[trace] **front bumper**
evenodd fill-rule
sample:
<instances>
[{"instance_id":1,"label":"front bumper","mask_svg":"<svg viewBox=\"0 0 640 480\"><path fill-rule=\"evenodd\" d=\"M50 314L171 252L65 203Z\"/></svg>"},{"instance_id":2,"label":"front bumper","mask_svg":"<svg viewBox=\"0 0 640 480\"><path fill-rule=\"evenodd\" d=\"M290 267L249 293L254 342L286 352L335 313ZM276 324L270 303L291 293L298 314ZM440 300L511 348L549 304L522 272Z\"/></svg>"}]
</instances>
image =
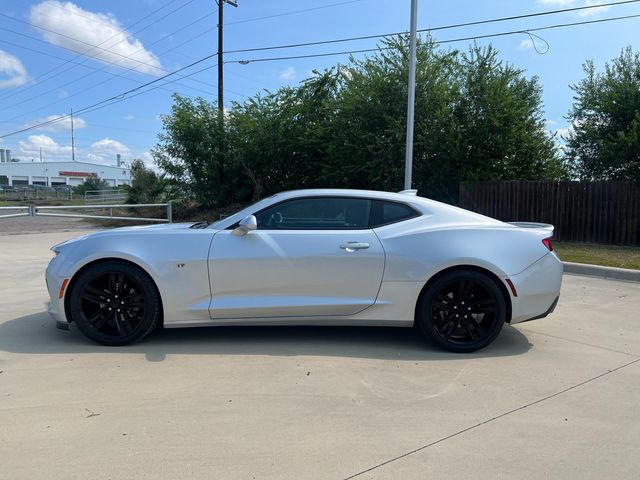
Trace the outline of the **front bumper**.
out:
<instances>
[{"instance_id":1,"label":"front bumper","mask_svg":"<svg viewBox=\"0 0 640 480\"><path fill-rule=\"evenodd\" d=\"M559 298L562 280L563 268L562 263L554 253L550 252L532 265L519 274L510 277L516 289L518 297L511 297L512 305L512 315L511 324L542 318L548 315L554 310Z\"/></svg>"},{"instance_id":2,"label":"front bumper","mask_svg":"<svg viewBox=\"0 0 640 480\"><path fill-rule=\"evenodd\" d=\"M45 274L46 283L50 301L46 303L47 311L55 322L57 327L63 329L69 330L69 323L66 317L64 305L64 295L60 299L60 289L66 277L62 276L58 274L58 266L61 263L57 257L52 259L47 268Z\"/></svg>"}]
</instances>

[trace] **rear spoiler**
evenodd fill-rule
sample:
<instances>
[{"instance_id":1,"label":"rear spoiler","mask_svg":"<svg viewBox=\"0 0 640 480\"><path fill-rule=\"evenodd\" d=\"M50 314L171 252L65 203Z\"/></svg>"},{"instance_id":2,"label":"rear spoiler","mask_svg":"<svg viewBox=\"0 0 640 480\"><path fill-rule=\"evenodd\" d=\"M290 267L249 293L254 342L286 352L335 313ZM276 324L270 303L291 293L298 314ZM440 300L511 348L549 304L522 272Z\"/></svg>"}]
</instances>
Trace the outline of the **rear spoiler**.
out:
<instances>
[{"instance_id":1,"label":"rear spoiler","mask_svg":"<svg viewBox=\"0 0 640 480\"><path fill-rule=\"evenodd\" d=\"M553 232L554 230L554 226L550 224L543 223L529 222L506 222L509 224L517 227L524 228L534 228L548 230L549 232Z\"/></svg>"}]
</instances>

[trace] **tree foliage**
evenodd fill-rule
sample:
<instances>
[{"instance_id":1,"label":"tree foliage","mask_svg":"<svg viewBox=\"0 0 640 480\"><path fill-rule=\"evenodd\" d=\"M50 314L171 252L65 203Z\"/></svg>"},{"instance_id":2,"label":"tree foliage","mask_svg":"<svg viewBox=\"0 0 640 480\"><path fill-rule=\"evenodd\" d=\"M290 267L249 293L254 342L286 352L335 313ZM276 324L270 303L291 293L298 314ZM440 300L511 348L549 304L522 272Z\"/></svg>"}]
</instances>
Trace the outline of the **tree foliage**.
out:
<instances>
[{"instance_id":1,"label":"tree foliage","mask_svg":"<svg viewBox=\"0 0 640 480\"><path fill-rule=\"evenodd\" d=\"M152 154L157 164L167 175L168 179L186 188L201 205L214 206L223 201L224 196L223 185L221 124L218 120L218 112L215 106L201 98L194 100L176 95L170 115L162 116L163 131L159 136L159 142Z\"/></svg>"},{"instance_id":2,"label":"tree foliage","mask_svg":"<svg viewBox=\"0 0 640 480\"><path fill-rule=\"evenodd\" d=\"M113 188L113 186L103 179L102 179L96 175L90 175L85 178L84 182L73 189L75 194L82 196L88 191L97 190L105 190Z\"/></svg>"},{"instance_id":3,"label":"tree foliage","mask_svg":"<svg viewBox=\"0 0 640 480\"><path fill-rule=\"evenodd\" d=\"M627 47L610 63L606 63L604 73L598 73L593 61L587 61L584 65L585 78L571 88L575 91L574 104L567 117L572 122L572 130L567 139L567 154L575 173L579 178L587 180L631 180L640 183L640 53L634 53L631 47Z\"/></svg>"},{"instance_id":4,"label":"tree foliage","mask_svg":"<svg viewBox=\"0 0 640 480\"><path fill-rule=\"evenodd\" d=\"M142 159L134 159L131 163L131 172L132 180L131 185L124 186L128 197L127 202L133 204L154 203L161 199L166 190L166 183L164 178L146 166Z\"/></svg>"},{"instance_id":5,"label":"tree foliage","mask_svg":"<svg viewBox=\"0 0 640 480\"><path fill-rule=\"evenodd\" d=\"M220 143L216 109L202 100L193 101L177 96L171 115L165 119L165 131L154 155L160 166L175 179L188 182L197 197L202 192L222 202L260 197L287 189L320 187L363 188L397 191L403 187L406 125L408 58L407 38L386 39L377 53L363 60L350 59L348 63L314 75L297 86L259 94L242 103L234 103L225 116L225 141ZM474 47L467 52L437 49L433 41L429 39L418 44L415 138L414 143L414 185L425 195L451 202L456 202L459 181L470 180L527 179L556 178L563 173L554 143L544 127L540 86L536 77L527 79L522 71L501 62L495 49ZM224 154L227 183L233 179L235 185L217 183L218 154Z\"/></svg>"}]
</instances>

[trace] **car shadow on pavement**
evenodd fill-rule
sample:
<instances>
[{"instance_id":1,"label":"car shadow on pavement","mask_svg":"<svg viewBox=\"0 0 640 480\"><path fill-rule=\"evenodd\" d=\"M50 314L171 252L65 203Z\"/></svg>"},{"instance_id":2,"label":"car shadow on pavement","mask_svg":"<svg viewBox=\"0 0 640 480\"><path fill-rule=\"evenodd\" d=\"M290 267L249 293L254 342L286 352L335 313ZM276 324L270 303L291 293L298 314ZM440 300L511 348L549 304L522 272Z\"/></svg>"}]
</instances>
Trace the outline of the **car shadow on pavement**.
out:
<instances>
[{"instance_id":1,"label":"car shadow on pavement","mask_svg":"<svg viewBox=\"0 0 640 480\"><path fill-rule=\"evenodd\" d=\"M24 354L99 353L142 353L151 362L163 361L167 355L178 354L223 355L323 356L407 360L443 360L509 356L519 355L527 352L532 346L527 337L516 328L506 325L498 338L488 347L472 354L455 354L444 351L426 341L416 329L387 327L354 327L266 326L206 327L175 329L160 329L143 341L126 347L105 347L94 343L87 339L72 325L70 331L62 331L57 329L47 313L43 312L6 321L0 324L0 351Z\"/></svg>"}]
</instances>

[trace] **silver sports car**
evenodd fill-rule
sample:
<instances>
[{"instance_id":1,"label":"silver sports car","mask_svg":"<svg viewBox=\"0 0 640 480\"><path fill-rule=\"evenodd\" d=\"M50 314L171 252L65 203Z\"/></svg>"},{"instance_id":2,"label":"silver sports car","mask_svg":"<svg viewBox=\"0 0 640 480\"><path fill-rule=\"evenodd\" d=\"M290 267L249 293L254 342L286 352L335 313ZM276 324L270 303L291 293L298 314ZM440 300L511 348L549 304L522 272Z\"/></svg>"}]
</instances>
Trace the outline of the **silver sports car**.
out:
<instances>
[{"instance_id":1,"label":"silver sports car","mask_svg":"<svg viewBox=\"0 0 640 480\"><path fill-rule=\"evenodd\" d=\"M52 247L55 254L47 269L46 278L51 301L49 311L61 328L68 329L70 322L89 338L104 345L123 345L142 339L160 325L168 328L226 325L353 325L418 326L425 336L446 349L465 353L487 346L497 337L504 323L516 323L544 317L554 310L559 297L563 268L551 245L552 225L528 223L507 223L417 196L415 190L395 193L373 191L322 189L278 193L216 223L187 223L120 228L82 236Z\"/></svg>"}]
</instances>

